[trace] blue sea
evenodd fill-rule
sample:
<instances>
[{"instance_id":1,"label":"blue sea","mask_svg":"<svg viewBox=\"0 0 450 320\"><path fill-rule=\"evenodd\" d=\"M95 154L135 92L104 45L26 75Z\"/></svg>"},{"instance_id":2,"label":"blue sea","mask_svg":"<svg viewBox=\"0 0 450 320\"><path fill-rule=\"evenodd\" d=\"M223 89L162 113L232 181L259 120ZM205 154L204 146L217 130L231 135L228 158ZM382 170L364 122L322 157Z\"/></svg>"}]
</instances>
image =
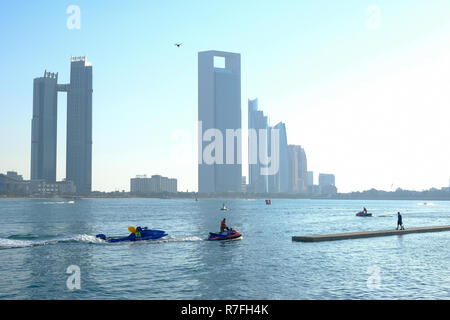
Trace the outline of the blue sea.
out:
<instances>
[{"instance_id":1,"label":"blue sea","mask_svg":"<svg viewBox=\"0 0 450 320\"><path fill-rule=\"evenodd\" d=\"M220 211L223 200L170 200L148 199L80 199L72 203L63 199L1 199L0 204L0 299L450 299L450 232L412 234L400 236L313 243L292 242L291 236L371 230L394 229L397 221L396 212L402 211L405 228L440 225L450 225L450 202L333 200L273 200L269 207L263 200L226 200L229 211ZM128 235L127 227L139 225L167 231L168 236L159 240L130 243L108 243L96 238L95 234ZM218 231L221 221L226 216L228 225L244 234L241 240L222 242L205 241L209 232ZM375 216L363 219L354 215L364 207ZM68 280L76 274L79 280L77 287L68 285Z\"/></svg>"}]
</instances>

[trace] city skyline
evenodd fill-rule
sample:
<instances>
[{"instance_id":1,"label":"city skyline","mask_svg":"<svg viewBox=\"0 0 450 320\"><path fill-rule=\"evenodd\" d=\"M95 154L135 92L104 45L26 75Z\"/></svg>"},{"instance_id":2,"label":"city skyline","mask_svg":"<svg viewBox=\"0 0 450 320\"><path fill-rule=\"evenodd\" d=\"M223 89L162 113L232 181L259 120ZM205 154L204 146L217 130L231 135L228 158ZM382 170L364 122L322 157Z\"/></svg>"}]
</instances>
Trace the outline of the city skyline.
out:
<instances>
[{"instance_id":1,"label":"city skyline","mask_svg":"<svg viewBox=\"0 0 450 320\"><path fill-rule=\"evenodd\" d=\"M342 192L373 188L391 190L398 188L419 190L448 185L450 155L444 146L450 135L446 122L450 97L447 89L450 67L446 61L450 48L447 35L450 28L444 17L449 5L444 0L429 6L419 0L407 5L379 3L382 18L379 28L367 28L369 2L353 2L351 9L329 3L333 16L321 15L320 4L308 5L291 2L288 8L278 8L273 16L264 5L260 13L267 27L256 21L252 27L240 23L240 30L228 20L232 13L225 6L214 4L200 12L217 11L220 23L211 21L209 30L200 29L195 23L189 30L151 28L168 16L156 17L162 9L148 4L137 5L122 12L120 4L111 2L109 19L140 11L149 13L154 19L144 19L138 24L146 32L134 33L139 29L136 24L121 26L122 30L105 20L95 22L95 12L103 10L101 5L80 1L82 21L80 30L69 30L66 26L67 15L63 4L53 6L32 4L12 6L1 3L2 20L9 24L17 39L0 30L12 49L3 52L2 69L8 76L1 80L0 147L3 151L0 160L0 171L16 170L26 178L30 177L30 150L29 145L32 96L30 81L45 69L59 72L59 78L67 83L66 57L75 54L89 54L96 67L96 85L94 117L93 190L125 190L130 177L142 172L159 172L166 176L177 176L181 190L197 190L196 130L187 123L196 123L196 54L200 51L218 48L241 53L243 66L241 104L255 97L260 98L273 123L284 121L289 131L290 144L301 144L308 152L308 161L313 164L312 172L335 172ZM58 120L57 146L58 160L57 181L65 177L65 122ZM179 26L188 20L199 18L195 5L190 9L180 2ZM238 20L248 16L252 5L235 3L233 14ZM118 45L111 36L105 35L105 28L109 34L119 31L123 41ZM39 41L39 46L32 38L43 32L53 36ZM63 102L57 118L65 118ZM172 45L181 39L184 44L180 49ZM245 108L242 112L242 124L247 123ZM282 13L284 25L276 26ZM309 29L303 33L300 27L305 24ZM247 139L244 135L242 144L245 151ZM249 176L245 165L242 175ZM416 21L422 21L419 30ZM312 40L311 29L316 32Z\"/></svg>"}]
</instances>

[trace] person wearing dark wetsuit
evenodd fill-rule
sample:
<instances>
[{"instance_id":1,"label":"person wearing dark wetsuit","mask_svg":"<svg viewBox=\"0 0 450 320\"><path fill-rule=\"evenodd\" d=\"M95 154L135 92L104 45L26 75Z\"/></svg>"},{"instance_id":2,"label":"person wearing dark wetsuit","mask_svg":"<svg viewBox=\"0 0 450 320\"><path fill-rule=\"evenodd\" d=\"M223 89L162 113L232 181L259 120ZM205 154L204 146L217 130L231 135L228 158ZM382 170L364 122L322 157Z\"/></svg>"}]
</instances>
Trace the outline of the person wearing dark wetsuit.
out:
<instances>
[{"instance_id":1,"label":"person wearing dark wetsuit","mask_svg":"<svg viewBox=\"0 0 450 320\"><path fill-rule=\"evenodd\" d=\"M403 224L402 221L402 217L399 211L398 213L398 217L397 226L396 230L398 230L400 226L400 230L404 230Z\"/></svg>"}]
</instances>

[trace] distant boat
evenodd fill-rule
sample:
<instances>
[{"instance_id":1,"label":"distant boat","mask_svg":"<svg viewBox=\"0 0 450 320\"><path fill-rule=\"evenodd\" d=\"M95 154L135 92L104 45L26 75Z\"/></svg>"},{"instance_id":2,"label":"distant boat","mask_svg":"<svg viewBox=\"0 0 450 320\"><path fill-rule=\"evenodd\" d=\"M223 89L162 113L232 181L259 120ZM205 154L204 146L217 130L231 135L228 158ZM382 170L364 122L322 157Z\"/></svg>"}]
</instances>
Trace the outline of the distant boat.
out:
<instances>
[{"instance_id":1,"label":"distant boat","mask_svg":"<svg viewBox=\"0 0 450 320\"><path fill-rule=\"evenodd\" d=\"M272 200L269 199L265 200L266 205L271 205L271 201Z\"/></svg>"},{"instance_id":2,"label":"distant boat","mask_svg":"<svg viewBox=\"0 0 450 320\"><path fill-rule=\"evenodd\" d=\"M227 211L225 210L229 210L227 206L224 204L223 204L221 209L219 210Z\"/></svg>"},{"instance_id":3,"label":"distant boat","mask_svg":"<svg viewBox=\"0 0 450 320\"><path fill-rule=\"evenodd\" d=\"M68 204L73 204L76 202L74 200L70 200L69 199Z\"/></svg>"}]
</instances>

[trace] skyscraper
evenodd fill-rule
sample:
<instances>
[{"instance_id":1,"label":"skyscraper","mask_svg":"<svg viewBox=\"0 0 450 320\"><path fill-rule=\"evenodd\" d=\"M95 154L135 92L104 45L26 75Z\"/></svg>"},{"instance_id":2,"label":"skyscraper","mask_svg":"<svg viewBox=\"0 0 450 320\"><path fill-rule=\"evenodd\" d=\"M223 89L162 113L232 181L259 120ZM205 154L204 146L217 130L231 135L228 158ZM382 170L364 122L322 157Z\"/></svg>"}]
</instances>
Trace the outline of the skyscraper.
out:
<instances>
[{"instance_id":1,"label":"skyscraper","mask_svg":"<svg viewBox=\"0 0 450 320\"><path fill-rule=\"evenodd\" d=\"M298 155L300 147L295 145L290 145L288 146L289 172L289 191L294 193L299 192L300 188L299 187L299 178L298 180L299 173L299 168Z\"/></svg>"},{"instance_id":2,"label":"skyscraper","mask_svg":"<svg viewBox=\"0 0 450 320\"><path fill-rule=\"evenodd\" d=\"M278 155L279 167L278 172L273 176L274 182L274 186L275 190L271 192L278 192L285 193L289 192L289 159L287 137L286 128L285 123L281 122L274 126L274 129L279 130L279 157Z\"/></svg>"},{"instance_id":3,"label":"skyscraper","mask_svg":"<svg viewBox=\"0 0 450 320\"><path fill-rule=\"evenodd\" d=\"M258 193L266 193L269 191L268 186L268 176L261 174L260 150L263 146L259 144L263 143L266 155L268 151L268 118L264 115L263 111L258 110L258 99L248 100L248 119L249 139L248 143L249 175L249 186L248 191ZM253 132L256 136L251 137L251 133L250 132L253 128Z\"/></svg>"},{"instance_id":4,"label":"skyscraper","mask_svg":"<svg viewBox=\"0 0 450 320\"><path fill-rule=\"evenodd\" d=\"M216 51L206 51L198 53L198 118L200 127L199 134L199 154L198 179L198 189L200 193L237 192L241 191L242 166L241 161L241 136L233 136L230 142L225 131L229 129L234 130L241 129L241 79L240 54ZM222 134L222 149L219 153L215 149L215 156L223 155L222 159L211 164L204 161L203 152L211 142L204 141L204 133L214 128ZM226 143L234 142L233 155L227 153ZM215 61L221 59L225 61L223 66L216 65Z\"/></svg>"},{"instance_id":5,"label":"skyscraper","mask_svg":"<svg viewBox=\"0 0 450 320\"><path fill-rule=\"evenodd\" d=\"M66 165L66 180L73 182L78 193L89 193L91 189L92 163L92 65L86 61L86 57L71 57L71 64L70 84L58 84L58 74L45 71L44 77L34 79L31 160L31 180L41 179L50 182L56 182L57 121L57 92L67 92L67 122Z\"/></svg>"},{"instance_id":6,"label":"skyscraper","mask_svg":"<svg viewBox=\"0 0 450 320\"><path fill-rule=\"evenodd\" d=\"M314 185L314 172L312 171L308 171L307 174L307 187L310 187Z\"/></svg>"},{"instance_id":7,"label":"skyscraper","mask_svg":"<svg viewBox=\"0 0 450 320\"><path fill-rule=\"evenodd\" d=\"M88 193L91 191L92 175L92 78L92 65L87 61L86 57L72 57L71 62L70 84L67 96L67 139L66 162L66 179L74 182L78 193Z\"/></svg>"},{"instance_id":8,"label":"skyscraper","mask_svg":"<svg viewBox=\"0 0 450 320\"><path fill-rule=\"evenodd\" d=\"M31 180L42 179L51 182L56 182L56 176L57 128L57 84L58 74L45 71L43 77L34 79L33 94L33 107L31 147Z\"/></svg>"},{"instance_id":9,"label":"skyscraper","mask_svg":"<svg viewBox=\"0 0 450 320\"><path fill-rule=\"evenodd\" d=\"M288 145L289 165L289 186L290 192L305 192L307 189L307 163L306 154L304 150L301 146L293 145Z\"/></svg>"},{"instance_id":10,"label":"skyscraper","mask_svg":"<svg viewBox=\"0 0 450 320\"><path fill-rule=\"evenodd\" d=\"M298 162L299 160L299 180L300 192L306 192L307 190L307 178L308 180L307 173L307 159L306 154L304 149L300 147L299 157Z\"/></svg>"}]
</instances>

